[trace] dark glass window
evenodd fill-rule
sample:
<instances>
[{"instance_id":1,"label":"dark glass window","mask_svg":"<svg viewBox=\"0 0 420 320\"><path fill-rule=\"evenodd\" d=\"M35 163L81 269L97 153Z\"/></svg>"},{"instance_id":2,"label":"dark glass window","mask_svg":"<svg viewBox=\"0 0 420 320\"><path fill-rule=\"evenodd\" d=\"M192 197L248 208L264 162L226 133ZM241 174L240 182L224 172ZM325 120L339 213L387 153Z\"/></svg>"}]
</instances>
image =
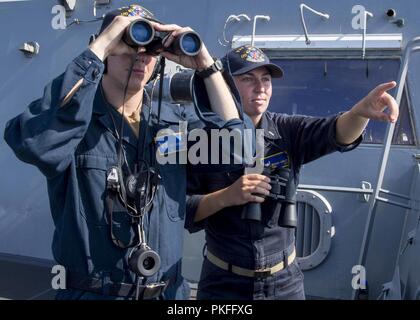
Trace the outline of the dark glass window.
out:
<instances>
[{"instance_id":1,"label":"dark glass window","mask_svg":"<svg viewBox=\"0 0 420 320\"><path fill-rule=\"evenodd\" d=\"M399 59L378 59L374 60L346 59L271 59L284 70L284 77L280 79L273 79L273 96L269 107L271 111L292 114L301 114L315 116L327 116L348 110L378 84L397 79L400 63ZM405 92L400 107L400 114L393 140L393 144L411 145L415 144L414 132ZM386 123L375 121L370 121L366 130L364 143L383 143L386 131ZM389 93L395 95L395 89Z\"/></svg>"}]
</instances>

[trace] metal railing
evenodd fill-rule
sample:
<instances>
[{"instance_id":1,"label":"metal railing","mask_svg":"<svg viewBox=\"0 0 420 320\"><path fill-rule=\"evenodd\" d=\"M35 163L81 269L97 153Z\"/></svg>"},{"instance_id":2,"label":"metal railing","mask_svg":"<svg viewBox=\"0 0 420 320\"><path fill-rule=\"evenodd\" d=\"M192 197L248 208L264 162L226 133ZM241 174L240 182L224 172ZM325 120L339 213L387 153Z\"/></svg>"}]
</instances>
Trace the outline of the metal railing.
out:
<instances>
[{"instance_id":1,"label":"metal railing","mask_svg":"<svg viewBox=\"0 0 420 320\"><path fill-rule=\"evenodd\" d=\"M392 193L382 188L383 183L389 158L389 154L393 135L395 128L395 122L393 123L389 123L387 127L386 138L383 147L381 162L373 195L370 199L368 214L362 242L358 264L361 265L365 265L369 245L371 238L372 231L376 214L377 203L381 202L402 207L406 209L411 209L411 207L399 202L389 200L383 197L379 196L379 192L388 192L389 194L398 195L397 193ZM396 98L397 104L400 105L403 92L405 86L410 58L411 54L420 50L420 36L412 38L407 44L404 52L403 63L398 78L398 84ZM352 295L352 299L357 299L358 290L353 290ZM404 196L402 197L406 198L408 197Z\"/></svg>"}]
</instances>

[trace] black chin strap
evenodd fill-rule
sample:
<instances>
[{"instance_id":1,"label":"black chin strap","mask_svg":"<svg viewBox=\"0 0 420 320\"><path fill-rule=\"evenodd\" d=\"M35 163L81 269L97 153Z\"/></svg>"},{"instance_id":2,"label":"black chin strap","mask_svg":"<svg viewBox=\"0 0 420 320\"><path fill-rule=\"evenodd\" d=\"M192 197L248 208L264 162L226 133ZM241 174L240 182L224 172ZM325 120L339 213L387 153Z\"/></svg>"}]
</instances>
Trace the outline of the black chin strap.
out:
<instances>
[{"instance_id":1,"label":"black chin strap","mask_svg":"<svg viewBox=\"0 0 420 320\"><path fill-rule=\"evenodd\" d=\"M160 79L159 88L158 107L158 123L160 122L161 108L163 93L163 83L165 64L166 60L163 56L160 60Z\"/></svg>"}]
</instances>

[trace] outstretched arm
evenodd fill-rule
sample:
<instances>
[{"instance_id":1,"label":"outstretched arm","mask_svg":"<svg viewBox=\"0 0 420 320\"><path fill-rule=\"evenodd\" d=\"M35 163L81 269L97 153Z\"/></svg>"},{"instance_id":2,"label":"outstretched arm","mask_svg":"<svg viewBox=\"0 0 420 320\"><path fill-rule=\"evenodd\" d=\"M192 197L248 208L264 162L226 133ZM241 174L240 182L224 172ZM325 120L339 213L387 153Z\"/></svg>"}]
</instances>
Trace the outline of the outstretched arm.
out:
<instances>
[{"instance_id":1,"label":"outstretched arm","mask_svg":"<svg viewBox=\"0 0 420 320\"><path fill-rule=\"evenodd\" d=\"M398 119L399 109L395 99L386 92L396 86L396 81L380 84L348 111L341 115L338 119L336 125L336 138L338 143L344 145L352 144L362 133L368 123L369 119L383 121L394 122ZM384 112L388 108L388 113Z\"/></svg>"}]
</instances>

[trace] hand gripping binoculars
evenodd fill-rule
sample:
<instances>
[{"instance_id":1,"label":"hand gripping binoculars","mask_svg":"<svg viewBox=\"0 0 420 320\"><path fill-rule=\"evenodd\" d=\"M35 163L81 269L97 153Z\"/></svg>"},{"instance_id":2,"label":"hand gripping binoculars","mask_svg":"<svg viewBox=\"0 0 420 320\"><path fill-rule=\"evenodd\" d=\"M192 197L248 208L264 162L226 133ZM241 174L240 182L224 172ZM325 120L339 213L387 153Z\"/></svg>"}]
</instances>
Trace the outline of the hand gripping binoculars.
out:
<instances>
[{"instance_id":1,"label":"hand gripping binoculars","mask_svg":"<svg viewBox=\"0 0 420 320\"><path fill-rule=\"evenodd\" d=\"M128 45L134 47L140 46L145 47L147 54L158 55L158 50L164 48L163 45L164 42L170 34L170 32L163 32L155 30L150 22L146 19L141 18L134 21L127 27L124 35L123 36L123 41ZM195 56L200 52L202 45L202 41L198 33L191 31L187 31L178 36L172 43L170 47L164 50L179 55Z\"/></svg>"},{"instance_id":2,"label":"hand gripping binoculars","mask_svg":"<svg viewBox=\"0 0 420 320\"><path fill-rule=\"evenodd\" d=\"M270 183L271 187L269 198L276 201L275 210L276 211L270 214L273 214L280 209L278 223L279 227L293 228L297 228L297 216L295 196L295 192L290 186L290 169L285 168L277 169L275 173L271 173L270 168L265 168L263 174L267 176L271 179ZM261 222L262 218L261 206L260 203L250 202L244 206L242 213L242 219L251 220Z\"/></svg>"}]
</instances>

